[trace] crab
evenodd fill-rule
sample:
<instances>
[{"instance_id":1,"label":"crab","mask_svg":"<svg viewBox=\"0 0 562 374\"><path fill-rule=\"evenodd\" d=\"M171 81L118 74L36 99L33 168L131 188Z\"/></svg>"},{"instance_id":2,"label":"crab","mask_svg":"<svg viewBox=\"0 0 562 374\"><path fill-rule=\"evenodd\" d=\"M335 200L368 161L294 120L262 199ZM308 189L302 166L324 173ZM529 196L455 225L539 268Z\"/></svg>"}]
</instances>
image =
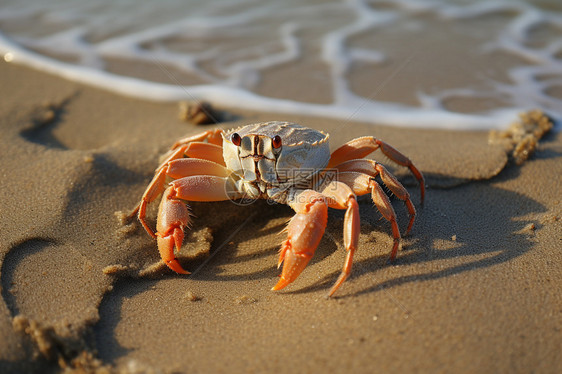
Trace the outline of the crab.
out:
<instances>
[{"instance_id":1,"label":"crab","mask_svg":"<svg viewBox=\"0 0 562 374\"><path fill-rule=\"evenodd\" d=\"M409 221L405 234L409 233L414 223L416 211L408 192L398 180L381 164L365 157L378 149L392 161L409 169L419 183L422 205L425 193L424 177L409 159L390 145L372 136L361 137L350 141L330 153L329 134L293 123L274 121L248 125L226 131L215 129L181 139L173 145L166 158L157 169L134 212L147 232L156 239L161 258L170 269L181 274L189 274L180 264L174 253L181 248L184 236L184 229L190 225L191 219L186 201L219 201L243 199L266 199L290 206L296 213L290 220L286 228L287 238L281 245L277 267L283 266L279 280L272 290L281 290L294 281L309 263L324 233L330 208L346 210L344 218L343 241L347 253L342 271L327 295L332 296L350 274L360 231L360 221L357 196L371 194L372 200L384 218L390 222L394 241L390 256L391 261L395 259L400 245L401 235L394 210L387 195L374 177L378 177L395 196L403 201L409 213ZM146 218L147 206L162 194L155 233L148 224Z\"/></svg>"}]
</instances>

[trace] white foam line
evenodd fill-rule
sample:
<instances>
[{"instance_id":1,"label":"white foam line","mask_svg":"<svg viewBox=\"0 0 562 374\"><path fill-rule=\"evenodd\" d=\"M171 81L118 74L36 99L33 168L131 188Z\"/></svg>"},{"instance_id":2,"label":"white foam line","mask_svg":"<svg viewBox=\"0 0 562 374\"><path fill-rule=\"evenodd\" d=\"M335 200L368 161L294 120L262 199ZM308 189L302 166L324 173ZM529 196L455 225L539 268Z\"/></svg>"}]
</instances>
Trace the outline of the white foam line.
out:
<instances>
[{"instance_id":1,"label":"white foam line","mask_svg":"<svg viewBox=\"0 0 562 374\"><path fill-rule=\"evenodd\" d=\"M306 115L329 117L348 121L350 117L354 120L404 127L453 129L462 130L481 130L506 127L522 109L511 109L497 110L484 115L470 115L445 111L441 109L421 109L390 103L367 102L363 106L361 112L356 113L356 108L347 106L302 103L297 101L266 98L238 88L215 85L205 85L182 87L146 81L134 78L121 76L83 66L78 66L55 60L21 48L0 34L0 53L13 62L65 78L77 82L136 98L163 102L186 100L186 91L199 100L207 100L215 104L246 109L291 114L300 113Z\"/></svg>"},{"instance_id":2,"label":"white foam line","mask_svg":"<svg viewBox=\"0 0 562 374\"><path fill-rule=\"evenodd\" d=\"M418 1L398 0L399 8L381 11L362 0L351 0L345 3L328 4L331 10L349 11L357 17L353 22L325 34L321 40L321 57L330 69L334 104L316 104L264 97L245 90L247 86L257 83L263 70L297 60L302 56L301 40L297 34L304 25L297 20L301 10L318 14L317 5L300 8L284 8L277 3L267 4L226 16L206 14L204 10L198 17L190 17L123 35L117 35L96 44L86 41L80 25L43 38L16 37L14 42L0 33L0 52L6 60L119 94L154 101L176 101L188 99L207 100L219 105L277 113L301 114L341 119L343 125L351 120L405 127L432 128L463 130L482 130L507 127L519 112L537 107L549 110L554 119L560 121L562 114L562 100L545 94L546 90L560 85L558 76L562 76L562 64L556 56L560 49L561 41L553 41L543 48L533 48L526 45L530 29L540 23L549 22L558 26L562 21L560 14L547 14L528 4L516 1L497 1L460 6L435 0ZM499 11L512 10L519 12L488 45L488 50L504 50L528 60L532 59L535 65L512 68L508 73L513 83L491 82L493 89L489 91L477 91L464 88L444 90L437 94L417 93L421 107L378 101L356 95L349 87L348 72L350 65L357 61L380 62L386 59L384 51L349 48L346 43L353 36L386 25L399 17L409 17L420 10L429 11L448 20L475 17ZM273 14L278 13L292 20L280 25L275 23L283 50L226 66L215 63L220 73L216 76L200 67L198 63L220 58L220 50L211 46L201 52L186 54L166 50L158 45L159 40L178 35L182 29L196 36L214 35L223 36L247 31L224 26L244 26L250 21ZM105 58L122 57L154 63L164 69L170 66L203 77L209 84L183 87L176 85L174 78L169 85L110 73L102 70ZM482 98L505 98L513 107L476 114L464 114L446 110L443 103L449 98L460 96ZM77 54L84 66L59 61L32 51L26 48L63 52L69 50ZM142 45L156 42L156 50L144 50ZM251 47L237 52L253 54ZM553 76L549 78L537 79L545 73Z\"/></svg>"}]
</instances>

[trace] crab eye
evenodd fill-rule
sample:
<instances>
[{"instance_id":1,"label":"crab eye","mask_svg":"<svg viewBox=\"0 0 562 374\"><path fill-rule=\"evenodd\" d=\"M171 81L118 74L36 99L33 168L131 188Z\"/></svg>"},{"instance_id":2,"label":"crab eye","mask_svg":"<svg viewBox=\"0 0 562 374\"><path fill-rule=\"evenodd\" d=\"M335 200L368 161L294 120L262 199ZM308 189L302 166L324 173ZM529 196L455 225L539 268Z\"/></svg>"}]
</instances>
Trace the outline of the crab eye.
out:
<instances>
[{"instance_id":1,"label":"crab eye","mask_svg":"<svg viewBox=\"0 0 562 374\"><path fill-rule=\"evenodd\" d=\"M272 138L272 142L273 148L280 148L282 145L282 140L280 136L278 135L276 135Z\"/></svg>"},{"instance_id":2,"label":"crab eye","mask_svg":"<svg viewBox=\"0 0 562 374\"><path fill-rule=\"evenodd\" d=\"M239 134L237 133L233 133L231 136L231 141L234 145L239 146L241 145L241 140L242 140Z\"/></svg>"}]
</instances>

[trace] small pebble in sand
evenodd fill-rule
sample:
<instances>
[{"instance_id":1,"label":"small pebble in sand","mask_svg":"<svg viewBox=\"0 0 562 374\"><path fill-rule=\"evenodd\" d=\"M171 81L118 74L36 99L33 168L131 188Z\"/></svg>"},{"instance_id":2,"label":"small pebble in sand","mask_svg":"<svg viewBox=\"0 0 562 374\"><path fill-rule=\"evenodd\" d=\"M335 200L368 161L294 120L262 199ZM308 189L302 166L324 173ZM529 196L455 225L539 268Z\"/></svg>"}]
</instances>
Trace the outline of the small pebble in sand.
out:
<instances>
[{"instance_id":1,"label":"small pebble in sand","mask_svg":"<svg viewBox=\"0 0 562 374\"><path fill-rule=\"evenodd\" d=\"M452 235L451 239L452 241L456 241L457 239L457 235L455 234L453 235Z\"/></svg>"},{"instance_id":2,"label":"small pebble in sand","mask_svg":"<svg viewBox=\"0 0 562 374\"><path fill-rule=\"evenodd\" d=\"M197 125L204 124L209 124L217 122L217 114L213 107L207 102L193 101L184 101L179 103L179 119L183 121L189 122Z\"/></svg>"},{"instance_id":3,"label":"small pebble in sand","mask_svg":"<svg viewBox=\"0 0 562 374\"><path fill-rule=\"evenodd\" d=\"M185 294L184 298L185 300L193 302L201 300L201 297L195 294L191 291L187 291Z\"/></svg>"},{"instance_id":4,"label":"small pebble in sand","mask_svg":"<svg viewBox=\"0 0 562 374\"><path fill-rule=\"evenodd\" d=\"M51 109L49 109L44 112L43 117L42 119L45 124L50 123L55 119L56 115L55 111Z\"/></svg>"},{"instance_id":5,"label":"small pebble in sand","mask_svg":"<svg viewBox=\"0 0 562 374\"><path fill-rule=\"evenodd\" d=\"M519 235L523 234L530 235L534 235L537 228L536 224L533 222L526 224L523 228L517 231L513 232L514 235Z\"/></svg>"},{"instance_id":6,"label":"small pebble in sand","mask_svg":"<svg viewBox=\"0 0 562 374\"><path fill-rule=\"evenodd\" d=\"M236 297L234 302L236 303L234 304L245 305L255 303L257 302L257 299L254 298L247 295L243 295L243 296Z\"/></svg>"},{"instance_id":7,"label":"small pebble in sand","mask_svg":"<svg viewBox=\"0 0 562 374\"><path fill-rule=\"evenodd\" d=\"M530 223L526 225L523 230L526 231L531 231L531 232L535 230L536 228L535 224L534 223Z\"/></svg>"},{"instance_id":8,"label":"small pebble in sand","mask_svg":"<svg viewBox=\"0 0 562 374\"><path fill-rule=\"evenodd\" d=\"M9 52L5 53L3 57L5 62L12 62L14 58L14 54L12 52Z\"/></svg>"}]
</instances>

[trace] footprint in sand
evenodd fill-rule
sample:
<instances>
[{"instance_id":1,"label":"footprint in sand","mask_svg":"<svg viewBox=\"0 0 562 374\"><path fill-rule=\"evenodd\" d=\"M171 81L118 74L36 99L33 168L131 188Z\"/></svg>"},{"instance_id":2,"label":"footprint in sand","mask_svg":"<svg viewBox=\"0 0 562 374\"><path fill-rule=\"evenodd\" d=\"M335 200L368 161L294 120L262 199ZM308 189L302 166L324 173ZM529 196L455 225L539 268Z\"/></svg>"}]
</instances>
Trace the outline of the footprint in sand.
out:
<instances>
[{"instance_id":1,"label":"footprint in sand","mask_svg":"<svg viewBox=\"0 0 562 374\"><path fill-rule=\"evenodd\" d=\"M93 150L102 149L116 141L116 132L121 140L130 137L130 133L119 133L118 129L114 131L107 131L105 127L99 124L107 122L108 114L104 109L104 103L99 103L97 99L98 93L83 93L79 92L68 95L62 99L46 102L36 107L31 123L20 131L20 136L27 141L53 149L68 150ZM88 110L89 115L84 117L81 113ZM99 106L99 110L91 109ZM76 99L80 96L80 100Z\"/></svg>"},{"instance_id":2,"label":"footprint in sand","mask_svg":"<svg viewBox=\"0 0 562 374\"><path fill-rule=\"evenodd\" d=\"M97 305L101 300L100 296L110 284L109 279L96 269L93 262L80 251L70 245L59 243L52 239L40 238L32 238L12 248L7 254L3 262L1 275L2 295L12 315L23 315L42 324L56 326L61 329L83 324L84 320L97 320Z\"/></svg>"}]
</instances>

